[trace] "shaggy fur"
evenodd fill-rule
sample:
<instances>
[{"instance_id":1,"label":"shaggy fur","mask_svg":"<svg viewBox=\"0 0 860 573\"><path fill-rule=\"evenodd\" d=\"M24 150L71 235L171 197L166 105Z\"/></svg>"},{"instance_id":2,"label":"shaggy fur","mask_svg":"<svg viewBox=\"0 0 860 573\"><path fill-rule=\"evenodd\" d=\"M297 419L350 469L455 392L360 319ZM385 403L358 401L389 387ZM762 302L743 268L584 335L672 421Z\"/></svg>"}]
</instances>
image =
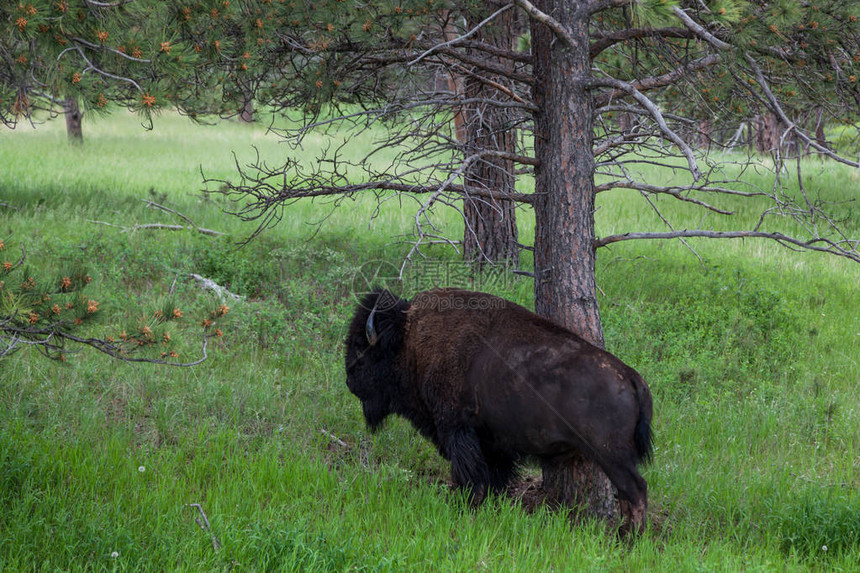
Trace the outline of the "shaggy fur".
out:
<instances>
[{"instance_id":1,"label":"shaggy fur","mask_svg":"<svg viewBox=\"0 0 860 573\"><path fill-rule=\"evenodd\" d=\"M617 489L625 519L624 529L644 527L648 487L635 466L651 457L651 393L640 375L611 354L592 345L570 331L511 302L488 294L452 289L439 289L421 293L410 303L382 289L367 296L356 309L346 342L347 387L361 400L365 418L371 430L377 430L388 415L397 414L409 420L451 462L453 484L470 490L474 504L482 501L488 490L502 490L515 475L518 460L527 457L545 461L563 459L579 452L599 464ZM367 325L372 314L372 329Z\"/></svg>"}]
</instances>

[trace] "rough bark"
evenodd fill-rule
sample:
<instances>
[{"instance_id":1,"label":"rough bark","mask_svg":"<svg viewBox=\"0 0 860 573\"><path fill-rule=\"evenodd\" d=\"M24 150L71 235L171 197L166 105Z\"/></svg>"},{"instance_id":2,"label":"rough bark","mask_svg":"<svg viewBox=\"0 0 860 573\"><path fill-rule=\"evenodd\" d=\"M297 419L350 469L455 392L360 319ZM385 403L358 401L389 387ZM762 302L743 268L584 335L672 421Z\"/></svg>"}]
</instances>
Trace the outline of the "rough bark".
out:
<instances>
[{"instance_id":1,"label":"rough bark","mask_svg":"<svg viewBox=\"0 0 860 573\"><path fill-rule=\"evenodd\" d=\"M79 145L83 143L82 128L82 122L83 112L81 112L77 99L73 97L65 98L64 105L64 112L66 123L68 140L72 143Z\"/></svg>"},{"instance_id":2,"label":"rough bark","mask_svg":"<svg viewBox=\"0 0 860 573\"><path fill-rule=\"evenodd\" d=\"M254 119L254 103L252 98L250 94L246 93L244 99L242 108L239 115L239 120L244 123L253 123Z\"/></svg>"},{"instance_id":3,"label":"rough bark","mask_svg":"<svg viewBox=\"0 0 860 573\"><path fill-rule=\"evenodd\" d=\"M463 259L481 264L485 262L505 262L517 267L519 258L518 235L516 223L515 202L506 200L490 200L466 196L463 207L465 225L463 247ZM489 103L480 103L464 107L454 116L456 135L468 156L482 149L515 153L515 137L506 111ZM512 161L495 158L486 158L475 163L466 173L465 188L508 192L515 192L514 165ZM513 40L514 11L509 10L497 18L491 27L482 28L475 36L476 40L507 49ZM451 76L449 84L452 90L473 101L498 99L506 97L473 76L463 78ZM512 69L511 60L482 56L497 66ZM512 83L503 77L490 74L489 80L503 84Z\"/></svg>"},{"instance_id":4,"label":"rough bark","mask_svg":"<svg viewBox=\"0 0 860 573\"><path fill-rule=\"evenodd\" d=\"M536 4L540 10L551 15L568 28L573 45L568 47L544 25L533 21L531 34L535 77L534 100L539 110L535 115L535 153L541 164L536 170L535 215L535 301L537 313L554 319L598 346L603 347L604 341L596 295L594 208L595 203L594 168L592 145L592 101L586 86L590 71L588 18L573 16L585 4L584 0L544 0ZM599 468L584 458L561 460L543 467L544 490L549 497L567 505L585 507L590 513L613 519L618 513L611 484Z\"/></svg>"},{"instance_id":5,"label":"rough bark","mask_svg":"<svg viewBox=\"0 0 860 573\"><path fill-rule=\"evenodd\" d=\"M774 151L779 147L781 131L780 121L776 115L772 113L766 113L755 117L754 122L755 135L754 138L756 151L760 153L770 153Z\"/></svg>"},{"instance_id":6,"label":"rough bark","mask_svg":"<svg viewBox=\"0 0 860 573\"><path fill-rule=\"evenodd\" d=\"M826 139L824 128L824 119L823 121L824 112L823 108L818 108L817 112L815 134L815 139L818 144L822 147L829 149L829 145Z\"/></svg>"},{"instance_id":7,"label":"rough bark","mask_svg":"<svg viewBox=\"0 0 860 573\"><path fill-rule=\"evenodd\" d=\"M710 119L699 119L697 144L700 149L707 149L710 147L712 140L712 133L713 127Z\"/></svg>"}]
</instances>

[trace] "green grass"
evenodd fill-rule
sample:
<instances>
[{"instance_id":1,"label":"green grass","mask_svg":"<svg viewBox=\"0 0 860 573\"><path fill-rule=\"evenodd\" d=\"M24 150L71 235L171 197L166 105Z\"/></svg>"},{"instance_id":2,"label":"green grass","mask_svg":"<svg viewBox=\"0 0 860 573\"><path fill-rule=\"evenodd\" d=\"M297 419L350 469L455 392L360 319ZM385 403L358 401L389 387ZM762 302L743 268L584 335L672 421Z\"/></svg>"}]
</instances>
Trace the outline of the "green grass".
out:
<instances>
[{"instance_id":1,"label":"green grass","mask_svg":"<svg viewBox=\"0 0 860 573\"><path fill-rule=\"evenodd\" d=\"M200 273L248 298L231 306L230 319L208 362L190 369L122 364L88 350L61 364L24 350L0 362L0 570L541 571L853 571L860 560L860 364L860 269L835 257L790 251L764 241L689 241L704 263L675 241L619 243L599 252L600 309L609 348L644 374L655 396L655 461L643 471L650 489L652 528L632 546L618 543L596 522L571 525L562 513L540 510L530 515L506 499L494 499L473 513L447 485L448 469L431 446L401 420L391 420L377 436L365 431L358 403L345 388L340 344L352 309L352 277L361 263L378 258L399 264L413 213L390 202L371 220L375 202L362 198L342 209L320 202L293 205L281 224L239 250L236 245L255 228L221 212L228 205L201 194L200 166L211 177L231 177L234 151L244 162L256 144L267 159L288 151L260 127L227 123L204 128L168 114L146 133L135 118L121 113L85 125L85 147L68 147L61 122L0 134L0 202L0 236L13 251L24 242L32 265L52 269L78 260L94 277L91 296L102 301L105 317L98 328L110 333L169 295L184 309L212 301L186 275ZM661 223L634 193L614 192L599 196L598 235L627 230L662 230ZM155 200L227 235L216 239L191 232L139 231L131 233L99 224L176 223L168 214L147 208L142 199ZM834 199L856 197L857 172L810 160L811 190ZM491 283L493 290L529 305L532 286L525 278ZM681 228L697 224L698 212L662 199L661 206ZM527 243L535 227L528 211L520 212L521 238ZM212 530L201 529L189 504L202 504ZM738 227L754 223L756 215L738 202ZM860 232L856 208L848 205L846 224L855 236ZM458 233L456 216L440 212L445 229ZM193 355L196 340L182 347Z\"/></svg>"}]
</instances>

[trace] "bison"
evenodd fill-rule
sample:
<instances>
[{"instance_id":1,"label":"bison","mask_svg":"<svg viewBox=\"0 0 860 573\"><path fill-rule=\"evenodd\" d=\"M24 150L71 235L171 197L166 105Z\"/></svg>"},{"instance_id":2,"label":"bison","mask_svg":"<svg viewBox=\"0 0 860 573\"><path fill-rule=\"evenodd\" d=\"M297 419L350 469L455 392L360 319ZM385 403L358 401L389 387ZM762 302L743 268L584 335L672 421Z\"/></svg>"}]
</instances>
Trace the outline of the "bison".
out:
<instances>
[{"instance_id":1,"label":"bison","mask_svg":"<svg viewBox=\"0 0 860 573\"><path fill-rule=\"evenodd\" d=\"M528 459L555 463L579 453L599 465L617 489L623 516L622 532L644 528L648 489L636 466L651 456L652 400L648 386L638 373L611 354L595 346L574 333L514 303L489 294L447 288L421 292L410 302L381 289L367 295L356 308L345 344L345 359L348 389L361 401L366 424L375 432L389 414L397 414L410 421L419 432L434 443L441 455L450 462L453 485L469 490L473 504L481 503L488 491L503 490L516 473L519 462Z\"/></svg>"}]
</instances>

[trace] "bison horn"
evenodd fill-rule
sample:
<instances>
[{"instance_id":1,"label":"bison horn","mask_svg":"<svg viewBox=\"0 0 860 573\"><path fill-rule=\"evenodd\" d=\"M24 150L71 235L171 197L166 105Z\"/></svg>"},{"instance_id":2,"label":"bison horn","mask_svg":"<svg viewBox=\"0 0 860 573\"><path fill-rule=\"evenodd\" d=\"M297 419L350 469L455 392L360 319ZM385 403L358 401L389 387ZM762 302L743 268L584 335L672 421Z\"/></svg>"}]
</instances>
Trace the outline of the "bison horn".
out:
<instances>
[{"instance_id":1,"label":"bison horn","mask_svg":"<svg viewBox=\"0 0 860 573\"><path fill-rule=\"evenodd\" d=\"M375 304L366 322L365 331L368 342L372 347L377 343L378 339L378 334L377 334L374 321L376 309L376 305Z\"/></svg>"}]
</instances>

